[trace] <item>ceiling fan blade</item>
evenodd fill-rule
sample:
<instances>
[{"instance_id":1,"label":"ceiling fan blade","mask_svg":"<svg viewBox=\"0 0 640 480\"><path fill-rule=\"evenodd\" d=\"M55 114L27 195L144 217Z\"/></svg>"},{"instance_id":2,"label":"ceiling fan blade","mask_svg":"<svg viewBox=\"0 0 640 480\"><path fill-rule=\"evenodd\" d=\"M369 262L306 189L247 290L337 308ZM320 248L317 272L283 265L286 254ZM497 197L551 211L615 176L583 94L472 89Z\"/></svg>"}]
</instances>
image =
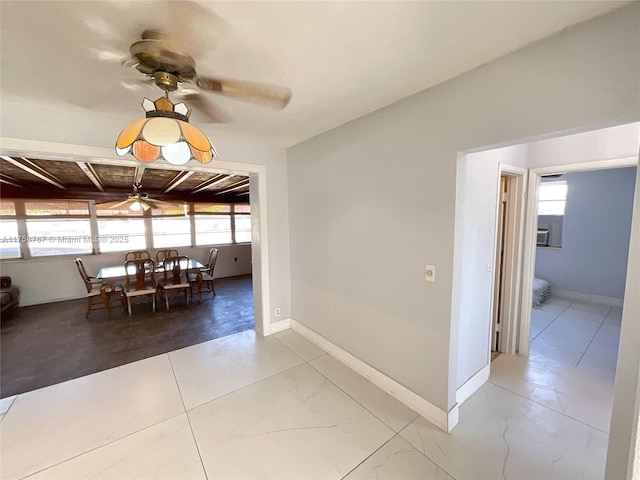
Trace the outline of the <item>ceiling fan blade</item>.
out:
<instances>
[{"instance_id":1,"label":"ceiling fan blade","mask_svg":"<svg viewBox=\"0 0 640 480\"><path fill-rule=\"evenodd\" d=\"M108 209L118 209L123 206L127 204L132 202L132 200L128 199L126 200L117 202L117 201L106 202L102 205L106 207ZM111 204L113 205L108 205Z\"/></svg>"},{"instance_id":2,"label":"ceiling fan blade","mask_svg":"<svg viewBox=\"0 0 640 480\"><path fill-rule=\"evenodd\" d=\"M197 76L195 80L196 85L203 90L216 93L239 100L258 104L279 110L287 106L291 98L292 94L291 90L287 87L251 82L240 81L211 77L201 76Z\"/></svg>"},{"instance_id":3,"label":"ceiling fan blade","mask_svg":"<svg viewBox=\"0 0 640 480\"><path fill-rule=\"evenodd\" d=\"M151 21L147 21L145 26L147 30L154 30L162 32L165 45L171 50L182 53L186 53L197 58L201 57L212 50L218 44L220 39L229 28L225 21L203 2L187 0L172 1L153 2L153 15L150 15Z\"/></svg>"},{"instance_id":4,"label":"ceiling fan blade","mask_svg":"<svg viewBox=\"0 0 640 480\"><path fill-rule=\"evenodd\" d=\"M196 109L198 113L205 117L205 121L209 123L219 123L217 124L230 123L234 119L232 115L220 107L214 104L204 95L199 92L187 93L183 95L177 95L187 102L187 106Z\"/></svg>"}]
</instances>

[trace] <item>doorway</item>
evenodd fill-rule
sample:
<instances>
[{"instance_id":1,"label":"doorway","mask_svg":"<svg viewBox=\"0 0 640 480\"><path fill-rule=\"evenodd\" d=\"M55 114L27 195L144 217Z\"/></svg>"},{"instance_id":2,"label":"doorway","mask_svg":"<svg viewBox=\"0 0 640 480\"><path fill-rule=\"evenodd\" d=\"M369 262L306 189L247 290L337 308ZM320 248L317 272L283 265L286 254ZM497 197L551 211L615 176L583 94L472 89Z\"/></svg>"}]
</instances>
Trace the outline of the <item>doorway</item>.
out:
<instances>
[{"instance_id":1,"label":"doorway","mask_svg":"<svg viewBox=\"0 0 640 480\"><path fill-rule=\"evenodd\" d=\"M538 223L538 198L537 194L542 178L546 176L556 176L562 174L569 174L573 172L584 172L637 166L637 158L627 158L607 160L552 167L544 167L530 170L528 190L534 193L528 196L527 205L528 216L525 227L525 238L528 240L524 243L522 269L522 299L520 313L519 331L517 345L517 352L521 355L529 355L530 351L532 306L534 301L534 280L535 276ZM589 300L585 296L584 300Z\"/></svg>"},{"instance_id":2,"label":"doorway","mask_svg":"<svg viewBox=\"0 0 640 480\"><path fill-rule=\"evenodd\" d=\"M495 258L493 269L493 299L492 303L491 360L501 353L507 353L512 354L516 352L517 334L517 316L519 309L520 295L517 287L520 281L520 260L522 253L525 187L527 171L521 168L500 164L499 168L498 189L496 213Z\"/></svg>"}]
</instances>

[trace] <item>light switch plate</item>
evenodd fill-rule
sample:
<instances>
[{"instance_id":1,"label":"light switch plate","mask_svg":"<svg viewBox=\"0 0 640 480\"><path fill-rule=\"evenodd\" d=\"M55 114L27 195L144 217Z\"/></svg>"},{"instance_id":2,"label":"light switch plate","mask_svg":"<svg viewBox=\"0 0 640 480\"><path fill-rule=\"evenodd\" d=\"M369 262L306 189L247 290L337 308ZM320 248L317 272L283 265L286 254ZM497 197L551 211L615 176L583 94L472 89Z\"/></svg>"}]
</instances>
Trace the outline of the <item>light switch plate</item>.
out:
<instances>
[{"instance_id":1,"label":"light switch plate","mask_svg":"<svg viewBox=\"0 0 640 480\"><path fill-rule=\"evenodd\" d=\"M435 282L436 278L436 267L433 265L426 265L425 270L425 279L428 281Z\"/></svg>"}]
</instances>

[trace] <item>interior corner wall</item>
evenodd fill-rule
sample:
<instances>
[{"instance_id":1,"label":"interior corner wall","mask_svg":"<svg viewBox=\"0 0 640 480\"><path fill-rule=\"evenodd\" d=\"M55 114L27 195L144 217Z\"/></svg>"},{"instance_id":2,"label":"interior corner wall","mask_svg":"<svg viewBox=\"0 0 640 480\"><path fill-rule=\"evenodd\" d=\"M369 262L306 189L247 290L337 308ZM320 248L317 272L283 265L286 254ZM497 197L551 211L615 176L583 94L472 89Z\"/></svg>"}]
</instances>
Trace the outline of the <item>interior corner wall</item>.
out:
<instances>
[{"instance_id":1,"label":"interior corner wall","mask_svg":"<svg viewBox=\"0 0 640 480\"><path fill-rule=\"evenodd\" d=\"M490 145L513 144L546 134L639 120L640 103L638 2L569 29L519 51L288 149L292 315L297 321L398 382L446 412L454 406L458 379L465 375L458 371L459 318L452 318L452 299L459 299L460 291L453 281L456 197L456 164L458 153ZM425 282L425 263L437 266L436 283ZM491 257L478 259L482 264L490 263Z\"/></svg>"},{"instance_id":2,"label":"interior corner wall","mask_svg":"<svg viewBox=\"0 0 640 480\"><path fill-rule=\"evenodd\" d=\"M550 281L553 287L569 291L620 299L624 297L637 167L567 173L560 179L567 182L567 197L562 229L562 248L537 248L535 273L537 277Z\"/></svg>"},{"instance_id":3,"label":"interior corner wall","mask_svg":"<svg viewBox=\"0 0 640 480\"><path fill-rule=\"evenodd\" d=\"M460 160L458 174L461 179L457 187L459 196L456 200L456 242L459 246L454 259L454 272L454 289L460 292L458 315L459 326L457 359L456 388L460 387L471 377L487 365L489 361L494 268L495 262L495 242L497 217L499 166L503 164L522 168L526 168L527 156L527 145L519 145L475 153L470 153Z\"/></svg>"},{"instance_id":4,"label":"interior corner wall","mask_svg":"<svg viewBox=\"0 0 640 480\"><path fill-rule=\"evenodd\" d=\"M283 318L290 317L289 234L286 149L266 146L236 140L220 136L213 126L201 125L202 130L213 139L221 161L236 164L238 172L243 173L243 163L265 166L267 207L269 278L269 305L281 308ZM22 103L8 102L0 97L0 137L49 142L70 145L80 152L86 147L97 147L108 148L112 153L112 157L101 160L117 159L113 147L118 132L132 119L107 116L82 109L67 110L51 105L40 105L26 100ZM39 277L43 285L47 285L48 292L44 297L38 293L31 299L38 302L69 298L75 290L66 287L54 276ZM53 270L73 282L77 282L77 273L72 260L67 257L60 270ZM36 265L40 260L24 261L25 266ZM58 263L59 259L42 260L47 263ZM78 153L78 160L88 160ZM207 166L216 169L214 161ZM7 264L3 264L1 269L10 268ZM278 320L269 315L273 321Z\"/></svg>"}]
</instances>

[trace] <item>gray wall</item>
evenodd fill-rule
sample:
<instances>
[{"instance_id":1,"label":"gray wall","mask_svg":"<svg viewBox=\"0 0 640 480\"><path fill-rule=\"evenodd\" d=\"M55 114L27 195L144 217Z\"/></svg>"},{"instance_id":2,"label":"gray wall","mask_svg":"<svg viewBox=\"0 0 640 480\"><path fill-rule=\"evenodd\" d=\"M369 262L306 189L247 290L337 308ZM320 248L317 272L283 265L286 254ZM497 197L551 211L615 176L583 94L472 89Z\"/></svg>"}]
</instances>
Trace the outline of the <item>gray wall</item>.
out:
<instances>
[{"instance_id":1,"label":"gray wall","mask_svg":"<svg viewBox=\"0 0 640 480\"><path fill-rule=\"evenodd\" d=\"M536 276L550 281L554 287L575 292L612 297L622 299L624 295L637 167L572 173L563 175L559 180L566 180L568 185L567 200L563 222L562 248L537 248L536 261Z\"/></svg>"},{"instance_id":2,"label":"gray wall","mask_svg":"<svg viewBox=\"0 0 640 480\"><path fill-rule=\"evenodd\" d=\"M454 405L457 382L460 291L453 283L456 194L456 162L459 152L591 125L617 124L638 119L640 97L638 72L640 33L637 27L637 3L564 32L291 148L288 152L292 317L447 412ZM424 279L425 263L437 266L437 282L428 284Z\"/></svg>"}]
</instances>

